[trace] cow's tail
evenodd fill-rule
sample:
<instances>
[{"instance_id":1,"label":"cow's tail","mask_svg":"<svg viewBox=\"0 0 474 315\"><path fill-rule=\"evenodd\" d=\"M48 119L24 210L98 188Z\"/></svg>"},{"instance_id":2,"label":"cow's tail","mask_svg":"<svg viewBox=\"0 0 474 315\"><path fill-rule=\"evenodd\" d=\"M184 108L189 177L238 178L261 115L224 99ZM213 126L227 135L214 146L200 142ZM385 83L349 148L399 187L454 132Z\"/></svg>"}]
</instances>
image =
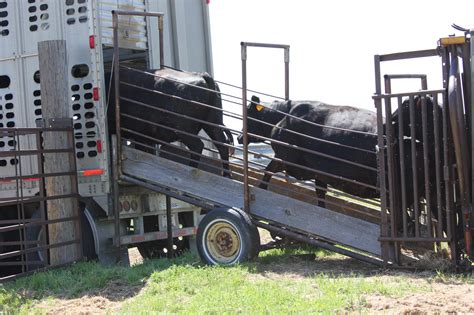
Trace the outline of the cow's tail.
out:
<instances>
[{"instance_id":1,"label":"cow's tail","mask_svg":"<svg viewBox=\"0 0 474 315\"><path fill-rule=\"evenodd\" d=\"M204 73L203 78L206 82L208 88L214 91L213 94L213 106L217 109L214 113L214 123L224 126L223 120L222 101L220 90L218 85L212 77L208 73ZM232 146L229 150L229 154L232 155L234 154L234 140L231 132L228 128L224 127L222 129L226 138L226 143Z\"/></svg>"}]
</instances>

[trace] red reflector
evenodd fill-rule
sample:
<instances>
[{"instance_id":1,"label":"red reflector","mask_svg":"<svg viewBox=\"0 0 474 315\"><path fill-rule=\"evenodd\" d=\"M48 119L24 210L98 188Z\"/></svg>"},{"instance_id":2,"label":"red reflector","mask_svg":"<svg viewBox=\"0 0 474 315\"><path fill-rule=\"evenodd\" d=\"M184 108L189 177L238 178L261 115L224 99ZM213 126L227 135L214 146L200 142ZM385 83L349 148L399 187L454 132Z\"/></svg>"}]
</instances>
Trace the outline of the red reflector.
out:
<instances>
[{"instance_id":1,"label":"red reflector","mask_svg":"<svg viewBox=\"0 0 474 315\"><path fill-rule=\"evenodd\" d=\"M26 182L38 181L41 179L37 178L28 178L23 180Z\"/></svg>"},{"instance_id":2,"label":"red reflector","mask_svg":"<svg viewBox=\"0 0 474 315\"><path fill-rule=\"evenodd\" d=\"M92 170L86 170L81 172L83 176L93 176L100 175L104 174L104 170L100 169L94 169Z\"/></svg>"},{"instance_id":3,"label":"red reflector","mask_svg":"<svg viewBox=\"0 0 474 315\"><path fill-rule=\"evenodd\" d=\"M98 101L99 99L99 87L98 89L97 87L93 89L93 97L94 101Z\"/></svg>"},{"instance_id":4,"label":"red reflector","mask_svg":"<svg viewBox=\"0 0 474 315\"><path fill-rule=\"evenodd\" d=\"M97 151L98 153L102 153L102 142L101 140L97 140L96 143L97 147Z\"/></svg>"},{"instance_id":5,"label":"red reflector","mask_svg":"<svg viewBox=\"0 0 474 315\"><path fill-rule=\"evenodd\" d=\"M210 3L210 0L206 0L206 2L209 6Z\"/></svg>"},{"instance_id":6,"label":"red reflector","mask_svg":"<svg viewBox=\"0 0 474 315\"><path fill-rule=\"evenodd\" d=\"M91 35L89 38L89 43L90 49L94 49L95 47L95 36Z\"/></svg>"}]
</instances>

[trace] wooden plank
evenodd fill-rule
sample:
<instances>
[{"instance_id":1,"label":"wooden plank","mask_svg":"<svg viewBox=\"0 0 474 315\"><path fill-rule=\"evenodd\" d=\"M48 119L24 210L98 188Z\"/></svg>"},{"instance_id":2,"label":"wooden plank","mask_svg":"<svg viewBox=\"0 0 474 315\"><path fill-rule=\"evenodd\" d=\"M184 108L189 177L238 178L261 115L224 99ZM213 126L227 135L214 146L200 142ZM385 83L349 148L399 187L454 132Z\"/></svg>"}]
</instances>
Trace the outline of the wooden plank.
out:
<instances>
[{"instance_id":1,"label":"wooden plank","mask_svg":"<svg viewBox=\"0 0 474 315\"><path fill-rule=\"evenodd\" d=\"M69 97L68 74L66 42L63 40L38 42L41 93L42 103L42 115L47 127L57 118L69 118L69 110L68 105L70 101ZM80 234L80 228L78 220L48 225L50 245L76 240ZM47 206L48 220L78 216L78 206L76 198L62 198L48 201ZM74 169L74 157L67 153L56 153L54 154L45 154L44 163L44 170L45 174L68 172ZM81 258L82 252L81 244L79 243L50 249L50 260L52 266L65 264ZM46 196L58 196L72 193L74 188L71 176L57 176L45 178ZM65 132L44 132L44 149L63 149L73 147L72 141Z\"/></svg>"},{"instance_id":2,"label":"wooden plank","mask_svg":"<svg viewBox=\"0 0 474 315\"><path fill-rule=\"evenodd\" d=\"M330 189L325 198L327 202L326 207L331 210L361 219L370 222L378 224L380 223L380 206L376 207L373 203L369 203L354 199L350 199L342 195L336 190ZM303 201L317 206L315 188L292 181L287 181L287 180L277 176L273 176L269 185L268 190L272 191L279 194ZM251 185L258 186L263 176L263 171L249 170L249 182ZM231 170L234 172L232 178L243 182L243 168L239 165L231 165Z\"/></svg>"},{"instance_id":3,"label":"wooden plank","mask_svg":"<svg viewBox=\"0 0 474 315\"><path fill-rule=\"evenodd\" d=\"M251 214L260 218L282 224L297 230L319 236L333 242L371 253L380 256L380 246L378 239L380 232L380 226L375 224L313 205L272 192L255 187L251 187L250 192L254 196L251 201ZM243 183L226 178L149 154L123 146L123 173L130 176L187 193L205 200L230 207L243 208Z\"/></svg>"}]
</instances>

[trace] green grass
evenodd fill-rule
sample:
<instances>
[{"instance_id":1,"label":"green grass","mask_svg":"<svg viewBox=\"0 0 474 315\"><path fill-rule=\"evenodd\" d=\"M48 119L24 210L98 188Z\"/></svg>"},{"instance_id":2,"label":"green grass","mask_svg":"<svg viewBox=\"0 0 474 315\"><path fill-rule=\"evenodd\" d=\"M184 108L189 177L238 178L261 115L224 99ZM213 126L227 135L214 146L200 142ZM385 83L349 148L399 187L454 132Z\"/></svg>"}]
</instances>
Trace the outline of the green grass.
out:
<instances>
[{"instance_id":1,"label":"green grass","mask_svg":"<svg viewBox=\"0 0 474 315\"><path fill-rule=\"evenodd\" d=\"M66 268L40 273L8 283L0 285L0 313L28 313L43 312L36 307L37 302L46 301L54 306L54 299L76 298L106 288L111 282L138 287L132 296L125 300L121 306L121 313L145 313L156 312L179 313L327 313L340 310L363 311L365 302L364 295L373 294L400 296L422 290L429 290L429 286L413 286L405 276L394 276L389 279L377 277L377 272L355 272L347 269L343 272L332 272L331 269L318 270L296 277L288 277L283 274L295 264L303 268L308 265L321 263L317 261L305 261L293 256L297 254L312 252L318 257L338 258L324 251L316 251L308 247L299 249L273 250L262 253L257 261L231 267L212 267L203 265L196 256L188 254L173 260L147 260L143 264L132 267L105 267L93 262L82 262ZM432 278L443 277L440 273ZM267 271L274 275L269 277Z\"/></svg>"}]
</instances>

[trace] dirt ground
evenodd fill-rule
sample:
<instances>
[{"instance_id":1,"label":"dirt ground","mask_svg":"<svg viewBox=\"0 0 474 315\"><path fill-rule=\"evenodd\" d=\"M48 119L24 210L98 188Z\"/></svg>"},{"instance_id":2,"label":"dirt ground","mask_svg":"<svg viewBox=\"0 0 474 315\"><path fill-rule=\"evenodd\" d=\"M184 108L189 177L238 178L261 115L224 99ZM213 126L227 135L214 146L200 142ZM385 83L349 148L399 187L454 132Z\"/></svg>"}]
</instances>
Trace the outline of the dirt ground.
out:
<instances>
[{"instance_id":1,"label":"dirt ground","mask_svg":"<svg viewBox=\"0 0 474 315\"><path fill-rule=\"evenodd\" d=\"M474 284L469 284L444 280L443 278L433 278L433 273L428 271L416 273L412 272L391 270L383 271L372 266L349 258L339 256L335 257L317 258L317 261L311 261L314 257L304 255L291 257L285 263L262 264L257 273L252 275L256 281L260 278L273 279L288 279L297 280L312 276L318 273L329 273L342 276L354 273L362 274L368 277L386 278L388 282L399 276L404 276L411 284L430 288L425 292L412 294L403 298L394 298L380 295L366 296L367 306L366 311L370 313L411 314L442 313L451 313L474 314ZM113 313L118 310L123 302L140 293L144 286L131 287L119 282L111 282L104 289L89 292L82 297L77 299L62 300L58 299L43 302L38 306L50 314L66 313L71 314L92 314ZM129 249L130 264L139 264L143 261L137 249Z\"/></svg>"}]
</instances>

